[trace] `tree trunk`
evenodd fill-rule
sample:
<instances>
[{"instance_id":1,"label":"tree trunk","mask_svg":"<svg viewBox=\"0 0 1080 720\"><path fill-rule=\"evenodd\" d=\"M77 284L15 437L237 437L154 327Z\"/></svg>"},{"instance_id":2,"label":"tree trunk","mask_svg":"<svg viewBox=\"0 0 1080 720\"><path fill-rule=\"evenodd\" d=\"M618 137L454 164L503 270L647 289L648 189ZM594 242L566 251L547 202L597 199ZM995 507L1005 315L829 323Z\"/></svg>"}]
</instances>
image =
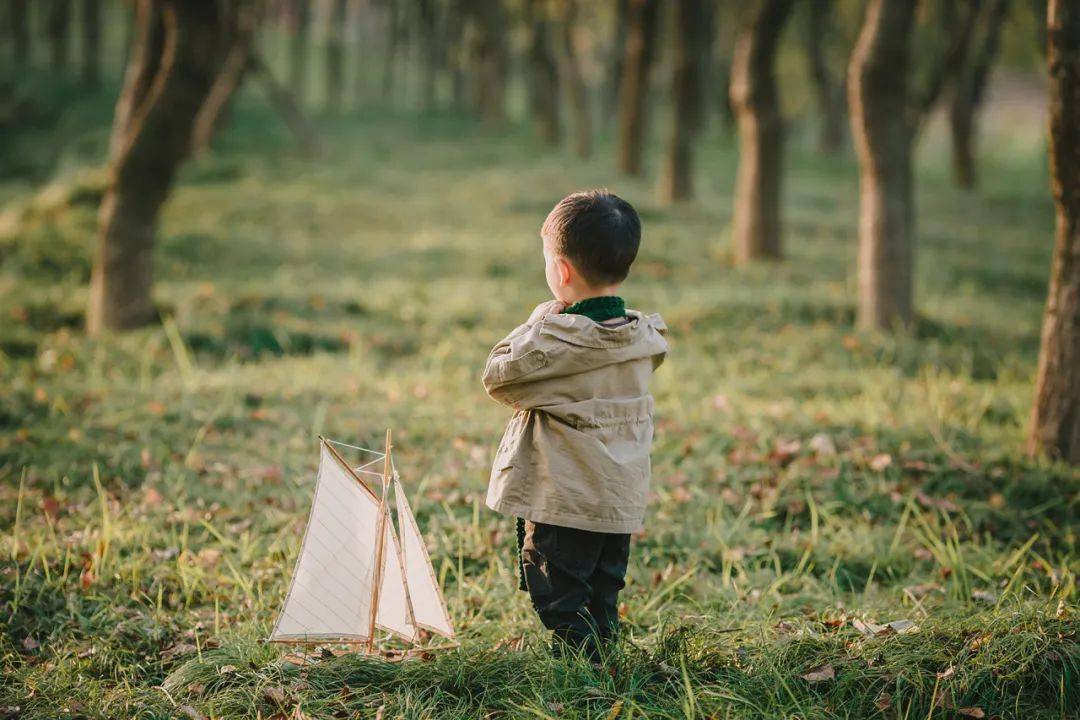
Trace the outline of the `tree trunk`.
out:
<instances>
[{"instance_id":1,"label":"tree trunk","mask_svg":"<svg viewBox=\"0 0 1080 720\"><path fill-rule=\"evenodd\" d=\"M323 153L317 134L292 93L275 80L267 65L258 54L253 52L249 60L249 69L262 84L271 104L283 119L293 135L302 154L309 157L315 157Z\"/></svg>"},{"instance_id":2,"label":"tree trunk","mask_svg":"<svg viewBox=\"0 0 1080 720\"><path fill-rule=\"evenodd\" d=\"M649 77L655 51L659 2L655 0L630 0L627 12L627 28L622 77L619 86L619 117L617 163L619 170L630 175L640 175L642 171L642 157L646 128L647 100Z\"/></svg>"},{"instance_id":3,"label":"tree trunk","mask_svg":"<svg viewBox=\"0 0 1080 720\"><path fill-rule=\"evenodd\" d=\"M164 33L163 54L156 62L159 71L146 94L130 114L126 131L110 162L110 182L100 207L98 241L94 256L87 319L87 331L94 335L107 330L130 328L148 322L155 316L151 297L152 267L151 260L159 211L169 194L178 168L188 154L194 120L213 83L221 57L220 4L212 0L145 0L139 5L159 5ZM141 11L140 37L147 38L153 33L152 16ZM150 42L143 42L131 62L146 64ZM124 95L135 92L138 84L125 82ZM141 73L130 69L126 77L137 78Z\"/></svg>"},{"instance_id":4,"label":"tree trunk","mask_svg":"<svg viewBox=\"0 0 1080 720\"><path fill-rule=\"evenodd\" d=\"M50 48L50 62L53 70L61 70L66 68L69 59L70 43L70 30L71 0L49 0L47 23L47 30Z\"/></svg>"},{"instance_id":5,"label":"tree trunk","mask_svg":"<svg viewBox=\"0 0 1080 720\"><path fill-rule=\"evenodd\" d=\"M1048 63L1050 82L1050 176L1056 211L1055 241L1047 303L1043 324L1029 443L1031 454L1043 454L1076 465L1080 464L1080 7L1072 0L1051 0L1047 13Z\"/></svg>"},{"instance_id":6,"label":"tree trunk","mask_svg":"<svg viewBox=\"0 0 1080 720\"><path fill-rule=\"evenodd\" d=\"M526 23L530 29L529 60L531 87L530 97L533 120L539 138L548 145L558 145L561 133L559 111L559 79L555 59L550 48L550 22L545 0L528 0L526 16Z\"/></svg>"},{"instance_id":7,"label":"tree trunk","mask_svg":"<svg viewBox=\"0 0 1080 720\"><path fill-rule=\"evenodd\" d=\"M733 228L734 256L737 263L758 259L778 259L781 255L781 173L783 129L775 77L775 55L780 34L793 6L793 0L766 0L758 5L737 38L733 62L730 93L738 124L740 152L736 183Z\"/></svg>"},{"instance_id":8,"label":"tree trunk","mask_svg":"<svg viewBox=\"0 0 1080 720\"><path fill-rule=\"evenodd\" d=\"M232 101L251 65L256 24L252 8L237 3L237 16L228 31L230 46L212 86L195 119L192 134L192 153L202 156L208 152Z\"/></svg>"},{"instance_id":9,"label":"tree trunk","mask_svg":"<svg viewBox=\"0 0 1080 720\"><path fill-rule=\"evenodd\" d=\"M437 9L433 0L417 0L418 22L423 45L422 49L424 56L424 66L422 82L422 105L425 110L430 111L436 107L436 90L442 55L442 42L438 32L438 22Z\"/></svg>"},{"instance_id":10,"label":"tree trunk","mask_svg":"<svg viewBox=\"0 0 1080 720\"><path fill-rule=\"evenodd\" d=\"M385 34L387 43L384 58L381 92L384 102L390 102L393 93L395 72L398 60L398 51L400 42L400 20L398 3L394 0L389 0L388 5L387 25Z\"/></svg>"},{"instance_id":11,"label":"tree trunk","mask_svg":"<svg viewBox=\"0 0 1080 720\"><path fill-rule=\"evenodd\" d=\"M343 88L344 33L347 11L347 0L333 0L331 12L327 19L326 46L326 85L325 110L333 115L341 112Z\"/></svg>"},{"instance_id":12,"label":"tree trunk","mask_svg":"<svg viewBox=\"0 0 1080 720\"><path fill-rule=\"evenodd\" d=\"M949 122L952 141L954 180L959 187L972 190L977 184L977 173L974 147L976 142L978 113L997 51L1000 31L1008 12L1008 0L991 0L980 14L981 35L973 47L954 86L949 109Z\"/></svg>"},{"instance_id":13,"label":"tree trunk","mask_svg":"<svg viewBox=\"0 0 1080 720\"><path fill-rule=\"evenodd\" d=\"M851 61L848 82L852 133L860 169L860 212L858 238L858 323L862 328L890 329L896 325L908 325L912 319L912 296L914 253L912 233L912 182L911 151L913 132L908 120L907 76L909 69L909 40L914 20L915 5L905 0L871 0Z\"/></svg>"},{"instance_id":14,"label":"tree trunk","mask_svg":"<svg viewBox=\"0 0 1080 720\"><path fill-rule=\"evenodd\" d=\"M95 87L99 84L100 76L100 50L102 26L101 19L101 7L100 0L83 0L82 5L82 80L88 86Z\"/></svg>"},{"instance_id":15,"label":"tree trunk","mask_svg":"<svg viewBox=\"0 0 1080 720\"><path fill-rule=\"evenodd\" d=\"M561 27L561 51L559 55L562 65L562 74L565 78L570 102L574 125L574 142L575 154L582 159L590 157L592 150L592 121L588 90L583 74L578 47L576 41L577 17L577 0L564 0Z\"/></svg>"},{"instance_id":16,"label":"tree trunk","mask_svg":"<svg viewBox=\"0 0 1080 720\"><path fill-rule=\"evenodd\" d=\"M673 66L674 114L672 130L660 183L660 198L666 202L677 202L692 197L692 143L701 125L701 91L700 87L702 30L704 23L704 0L678 0L673 7L675 16L673 39L675 44Z\"/></svg>"},{"instance_id":17,"label":"tree trunk","mask_svg":"<svg viewBox=\"0 0 1080 720\"><path fill-rule=\"evenodd\" d=\"M297 98L298 102L302 104L306 95L308 68L309 41L310 37L311 2L307 0L291 0L289 8L291 21L290 28L289 56L290 66L289 82L292 93Z\"/></svg>"},{"instance_id":18,"label":"tree trunk","mask_svg":"<svg viewBox=\"0 0 1080 720\"><path fill-rule=\"evenodd\" d=\"M13 46L13 66L19 69L25 68L30 64L31 38L29 16L29 0L9 0L8 5L9 9L8 16Z\"/></svg>"},{"instance_id":19,"label":"tree trunk","mask_svg":"<svg viewBox=\"0 0 1080 720\"><path fill-rule=\"evenodd\" d=\"M508 38L506 13L502 0L467 0L465 6L472 21L471 45L469 50L470 72L473 82L472 100L477 111L487 125L493 127L501 127L506 122L505 96L509 59Z\"/></svg>"},{"instance_id":20,"label":"tree trunk","mask_svg":"<svg viewBox=\"0 0 1080 720\"><path fill-rule=\"evenodd\" d=\"M826 56L827 35L832 24L833 0L822 0L806 6L805 49L821 117L821 124L818 141L819 149L825 154L835 154L841 149L843 138L844 108L844 81L835 79L830 72Z\"/></svg>"},{"instance_id":21,"label":"tree trunk","mask_svg":"<svg viewBox=\"0 0 1080 720\"><path fill-rule=\"evenodd\" d=\"M151 86L159 71L161 59L164 51L165 31L158 2L154 0L138 0L134 8L135 30L133 35L124 77L123 87L115 108L109 144L109 157L116 157L130 125L132 116L136 109L142 106Z\"/></svg>"},{"instance_id":22,"label":"tree trunk","mask_svg":"<svg viewBox=\"0 0 1080 720\"><path fill-rule=\"evenodd\" d=\"M624 71L626 55L629 8L629 0L616 0L614 8L613 36L611 46L607 85L607 101L603 121L605 125L611 121L620 105L619 93Z\"/></svg>"}]
</instances>

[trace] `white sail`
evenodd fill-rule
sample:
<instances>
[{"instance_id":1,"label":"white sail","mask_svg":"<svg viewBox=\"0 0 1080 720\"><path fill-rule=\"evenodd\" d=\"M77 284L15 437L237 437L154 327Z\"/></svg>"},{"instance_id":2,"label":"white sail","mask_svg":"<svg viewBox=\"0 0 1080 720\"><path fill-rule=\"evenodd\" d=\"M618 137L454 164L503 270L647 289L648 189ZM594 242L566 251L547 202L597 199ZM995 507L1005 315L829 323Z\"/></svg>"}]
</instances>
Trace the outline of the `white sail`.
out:
<instances>
[{"instance_id":1,"label":"white sail","mask_svg":"<svg viewBox=\"0 0 1080 720\"><path fill-rule=\"evenodd\" d=\"M398 635L408 642L416 639L416 628L413 621L408 592L406 588L402 564L402 557L397 537L387 508L387 521L385 525L383 556L383 566L376 619L377 626Z\"/></svg>"},{"instance_id":2,"label":"white sail","mask_svg":"<svg viewBox=\"0 0 1080 720\"><path fill-rule=\"evenodd\" d=\"M376 497L345 470L323 444L321 453L316 488L306 531L286 599L270 639L274 641L355 641L368 639L372 594L374 553L379 503Z\"/></svg>"},{"instance_id":3,"label":"white sail","mask_svg":"<svg viewBox=\"0 0 1080 720\"><path fill-rule=\"evenodd\" d=\"M423 538L400 483L395 474L394 483L394 493L396 499L402 558L414 622L419 626L452 639L454 632Z\"/></svg>"}]
</instances>

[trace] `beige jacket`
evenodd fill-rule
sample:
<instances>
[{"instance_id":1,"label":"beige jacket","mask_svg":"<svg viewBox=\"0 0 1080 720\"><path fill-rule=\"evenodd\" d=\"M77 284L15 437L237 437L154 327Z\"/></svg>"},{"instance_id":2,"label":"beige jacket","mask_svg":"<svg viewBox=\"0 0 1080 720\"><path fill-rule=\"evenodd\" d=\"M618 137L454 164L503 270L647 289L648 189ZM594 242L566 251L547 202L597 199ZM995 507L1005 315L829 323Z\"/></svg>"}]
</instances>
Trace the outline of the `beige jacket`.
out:
<instances>
[{"instance_id":1,"label":"beige jacket","mask_svg":"<svg viewBox=\"0 0 1080 720\"><path fill-rule=\"evenodd\" d=\"M653 400L648 390L651 373L662 363L668 348L663 336L667 328L659 316L626 311L630 321L618 326L606 326L581 315L552 314L518 327L494 347L487 361L482 381L490 397L516 410L503 436L491 472L487 503L492 510L542 523L609 533L630 533L642 527L649 490Z\"/></svg>"}]
</instances>

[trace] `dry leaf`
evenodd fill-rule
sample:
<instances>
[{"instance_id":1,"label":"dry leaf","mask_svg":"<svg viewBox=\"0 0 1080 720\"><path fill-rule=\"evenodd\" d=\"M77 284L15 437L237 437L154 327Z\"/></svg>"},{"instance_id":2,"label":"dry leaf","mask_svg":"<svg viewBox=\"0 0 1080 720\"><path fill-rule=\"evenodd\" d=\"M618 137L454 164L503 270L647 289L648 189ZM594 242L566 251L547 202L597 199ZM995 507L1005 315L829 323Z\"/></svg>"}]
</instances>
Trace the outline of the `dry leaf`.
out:
<instances>
[{"instance_id":1,"label":"dry leaf","mask_svg":"<svg viewBox=\"0 0 1080 720\"><path fill-rule=\"evenodd\" d=\"M939 679L947 679L955 675L955 667L950 665L945 671L937 673L936 676Z\"/></svg>"},{"instance_id":2,"label":"dry leaf","mask_svg":"<svg viewBox=\"0 0 1080 720\"><path fill-rule=\"evenodd\" d=\"M875 455L869 462L869 467L876 472L881 472L890 466L893 463L892 456L886 453Z\"/></svg>"},{"instance_id":3,"label":"dry leaf","mask_svg":"<svg viewBox=\"0 0 1080 720\"><path fill-rule=\"evenodd\" d=\"M179 642L168 648L160 653L160 658L166 662L170 661L179 656L189 654L197 650L196 646L189 643Z\"/></svg>"},{"instance_id":4,"label":"dry leaf","mask_svg":"<svg viewBox=\"0 0 1080 720\"><path fill-rule=\"evenodd\" d=\"M234 673L237 671L237 667L233 665L224 665L219 668L219 674L223 674L222 675Z\"/></svg>"},{"instance_id":5,"label":"dry leaf","mask_svg":"<svg viewBox=\"0 0 1080 720\"><path fill-rule=\"evenodd\" d=\"M853 619L852 626L857 630L863 634L872 637L877 636L891 632L891 628L886 625L880 625L872 622Z\"/></svg>"},{"instance_id":6,"label":"dry leaf","mask_svg":"<svg viewBox=\"0 0 1080 720\"><path fill-rule=\"evenodd\" d=\"M152 487L148 487L144 493L143 501L146 506L156 506L160 505L164 498L159 491Z\"/></svg>"},{"instance_id":7,"label":"dry leaf","mask_svg":"<svg viewBox=\"0 0 1080 720\"><path fill-rule=\"evenodd\" d=\"M43 498L41 502L41 509L50 520L57 520L60 513L61 505L54 497L50 495Z\"/></svg>"},{"instance_id":8,"label":"dry leaf","mask_svg":"<svg viewBox=\"0 0 1080 720\"><path fill-rule=\"evenodd\" d=\"M975 707L968 707L966 708L957 708L956 712L962 716L980 719L985 717L985 713L981 708Z\"/></svg>"},{"instance_id":9,"label":"dry leaf","mask_svg":"<svg viewBox=\"0 0 1080 720\"><path fill-rule=\"evenodd\" d=\"M834 442L828 434L818 433L812 437L808 444L818 457L827 457L836 455L837 450Z\"/></svg>"},{"instance_id":10,"label":"dry leaf","mask_svg":"<svg viewBox=\"0 0 1080 720\"><path fill-rule=\"evenodd\" d=\"M990 604L996 604L998 600L997 595L993 592L981 590L972 591L972 599Z\"/></svg>"},{"instance_id":11,"label":"dry leaf","mask_svg":"<svg viewBox=\"0 0 1080 720\"><path fill-rule=\"evenodd\" d=\"M612 707L607 716L607 720L615 720L620 713L623 706L623 700L620 699L615 702Z\"/></svg>"},{"instance_id":12,"label":"dry leaf","mask_svg":"<svg viewBox=\"0 0 1080 720\"><path fill-rule=\"evenodd\" d=\"M875 706L882 711L889 709L892 704L892 695L886 692L882 692L875 701Z\"/></svg>"},{"instance_id":13,"label":"dry leaf","mask_svg":"<svg viewBox=\"0 0 1080 720\"><path fill-rule=\"evenodd\" d=\"M905 619L891 621L888 625L890 629L898 634L902 634L916 631L918 628L912 621Z\"/></svg>"},{"instance_id":14,"label":"dry leaf","mask_svg":"<svg viewBox=\"0 0 1080 720\"><path fill-rule=\"evenodd\" d=\"M28 635L24 639L22 644L25 649L29 651L33 651L39 648L40 644L32 637Z\"/></svg>"},{"instance_id":15,"label":"dry leaf","mask_svg":"<svg viewBox=\"0 0 1080 720\"><path fill-rule=\"evenodd\" d=\"M835 679L835 670L831 664L825 664L812 669L799 677L811 683L815 683Z\"/></svg>"}]
</instances>

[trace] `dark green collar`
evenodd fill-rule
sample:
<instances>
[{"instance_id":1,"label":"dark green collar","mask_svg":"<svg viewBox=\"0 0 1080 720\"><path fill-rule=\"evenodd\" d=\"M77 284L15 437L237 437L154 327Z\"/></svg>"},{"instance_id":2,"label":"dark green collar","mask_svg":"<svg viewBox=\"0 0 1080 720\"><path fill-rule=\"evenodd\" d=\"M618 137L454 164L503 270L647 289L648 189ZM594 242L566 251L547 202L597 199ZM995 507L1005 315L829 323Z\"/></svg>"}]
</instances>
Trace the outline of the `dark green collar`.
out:
<instances>
[{"instance_id":1,"label":"dark green collar","mask_svg":"<svg viewBox=\"0 0 1080 720\"><path fill-rule=\"evenodd\" d=\"M600 296L586 299L573 304L561 312L565 314L576 314L585 316L598 323L615 318L626 316L626 309L624 300L617 296Z\"/></svg>"}]
</instances>

